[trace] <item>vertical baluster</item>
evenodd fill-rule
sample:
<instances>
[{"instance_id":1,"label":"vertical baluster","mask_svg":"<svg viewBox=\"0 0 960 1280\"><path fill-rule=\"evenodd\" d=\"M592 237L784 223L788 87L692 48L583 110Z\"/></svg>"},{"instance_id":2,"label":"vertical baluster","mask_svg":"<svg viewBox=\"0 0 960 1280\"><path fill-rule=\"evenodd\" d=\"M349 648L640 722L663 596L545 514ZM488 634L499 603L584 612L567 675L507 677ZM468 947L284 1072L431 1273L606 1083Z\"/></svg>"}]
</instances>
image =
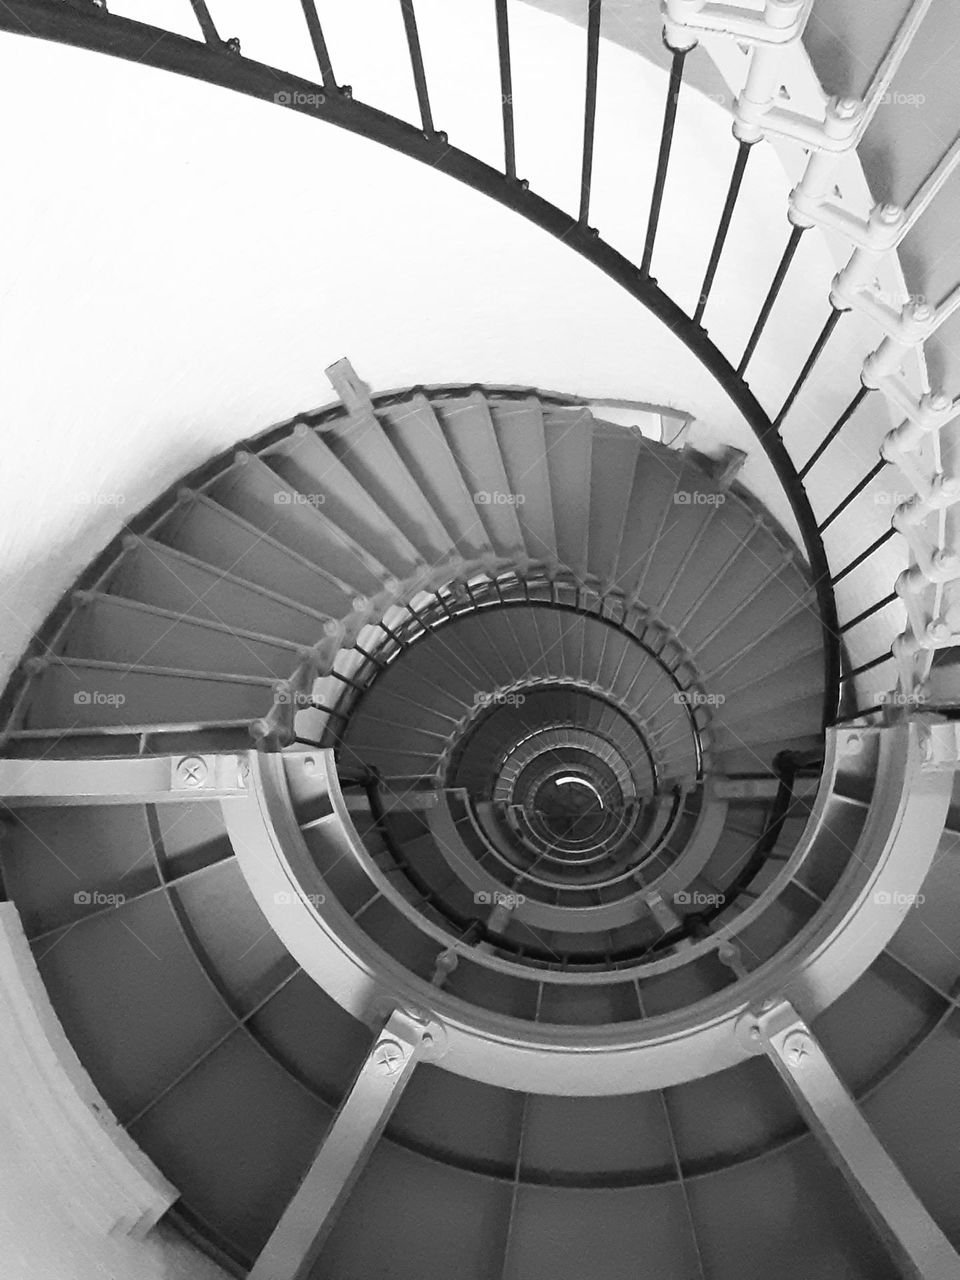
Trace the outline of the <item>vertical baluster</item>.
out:
<instances>
[{"instance_id":1,"label":"vertical baluster","mask_svg":"<svg viewBox=\"0 0 960 1280\"><path fill-rule=\"evenodd\" d=\"M778 430L818 359L838 322L842 312L834 307L795 383L772 425L773 430Z\"/></svg>"},{"instance_id":2,"label":"vertical baluster","mask_svg":"<svg viewBox=\"0 0 960 1280\"><path fill-rule=\"evenodd\" d=\"M222 44L205 0L190 0L192 8L196 17L204 39L207 44L218 47Z\"/></svg>"},{"instance_id":3,"label":"vertical baluster","mask_svg":"<svg viewBox=\"0 0 960 1280\"><path fill-rule=\"evenodd\" d=\"M708 301L742 183L745 170L752 143L741 140L738 147L737 157L714 244L693 318L695 323L700 323Z\"/></svg>"},{"instance_id":4,"label":"vertical baluster","mask_svg":"<svg viewBox=\"0 0 960 1280\"><path fill-rule=\"evenodd\" d=\"M588 221L592 176L597 94L597 80L601 16L601 0L588 0L587 53L586 80L579 222L586 227Z\"/></svg>"},{"instance_id":5,"label":"vertical baluster","mask_svg":"<svg viewBox=\"0 0 960 1280\"><path fill-rule=\"evenodd\" d=\"M738 367L737 373L742 376L753 355L780 291L801 239L806 227L794 226L780 263Z\"/></svg>"},{"instance_id":6,"label":"vertical baluster","mask_svg":"<svg viewBox=\"0 0 960 1280\"><path fill-rule=\"evenodd\" d=\"M512 74L509 37L508 0L495 0L503 125L505 174L510 181L516 179L515 140L512 83Z\"/></svg>"},{"instance_id":7,"label":"vertical baluster","mask_svg":"<svg viewBox=\"0 0 960 1280\"><path fill-rule=\"evenodd\" d=\"M663 121L657 167L648 220L644 250L641 262L641 272L644 277L649 277L652 257L659 221L674 132L680 86L681 86L684 64L689 49L673 50L669 83Z\"/></svg>"},{"instance_id":8,"label":"vertical baluster","mask_svg":"<svg viewBox=\"0 0 960 1280\"><path fill-rule=\"evenodd\" d=\"M850 419L870 392L871 388L862 386L856 395L809 459L798 472L799 479L803 480L809 471L842 428Z\"/></svg>"},{"instance_id":9,"label":"vertical baluster","mask_svg":"<svg viewBox=\"0 0 960 1280\"><path fill-rule=\"evenodd\" d=\"M327 46L316 9L315 0L301 0L304 15L319 67L324 88L332 92L337 92L338 88Z\"/></svg>"},{"instance_id":10,"label":"vertical baluster","mask_svg":"<svg viewBox=\"0 0 960 1280\"><path fill-rule=\"evenodd\" d=\"M421 118L422 128L425 135L432 136L435 132L432 115L413 0L400 0L401 8Z\"/></svg>"}]
</instances>

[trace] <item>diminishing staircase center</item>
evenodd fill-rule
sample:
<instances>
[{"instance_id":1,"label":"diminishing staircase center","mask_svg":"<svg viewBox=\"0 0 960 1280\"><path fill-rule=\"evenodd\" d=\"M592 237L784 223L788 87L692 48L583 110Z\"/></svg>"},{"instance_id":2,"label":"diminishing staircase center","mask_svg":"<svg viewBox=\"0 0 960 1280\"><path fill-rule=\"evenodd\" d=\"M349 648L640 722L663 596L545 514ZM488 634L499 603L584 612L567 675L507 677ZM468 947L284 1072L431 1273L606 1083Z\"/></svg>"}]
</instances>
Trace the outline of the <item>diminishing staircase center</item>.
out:
<instances>
[{"instance_id":1,"label":"diminishing staircase center","mask_svg":"<svg viewBox=\"0 0 960 1280\"><path fill-rule=\"evenodd\" d=\"M347 1206L332 1202L304 1276L380 1275L367 1236L404 1246L393 1276L439 1274L443 1251L456 1247L464 1275L492 1275L513 1230L514 1276L573 1275L563 1249L533 1237L550 1223L559 1241L577 1223L598 1276L621 1276L625 1232L634 1266L656 1257L657 1277L695 1275L695 1240L686 1218L715 1214L756 1159L785 1160L805 1131L737 1028L758 994L796 974L815 1013L837 999L891 939L895 923L850 941L847 911L892 848L869 805L920 759L913 733L824 731L824 637L805 563L769 514L709 459L597 419L584 405L531 391L452 388L401 393L306 415L209 464L136 520L53 615L8 696L5 793L15 811L2 868L57 1013L106 1104L181 1194L176 1219L231 1268L282 1277L288 1202L308 1193L317 1143L348 1114L370 1069L403 1076L382 1115L386 1128ZM853 1201L838 1181L834 1233L874 1257ZM633 1239L636 1210L657 1200L664 1223L650 1239ZM440 1181L450 1220L419 1231ZM843 977L834 955L853 947L861 961ZM750 1099L749 1125L720 1119ZM804 1177L820 1168L806 1141ZM409 1084L402 1064L424 1059Z\"/></svg>"}]
</instances>

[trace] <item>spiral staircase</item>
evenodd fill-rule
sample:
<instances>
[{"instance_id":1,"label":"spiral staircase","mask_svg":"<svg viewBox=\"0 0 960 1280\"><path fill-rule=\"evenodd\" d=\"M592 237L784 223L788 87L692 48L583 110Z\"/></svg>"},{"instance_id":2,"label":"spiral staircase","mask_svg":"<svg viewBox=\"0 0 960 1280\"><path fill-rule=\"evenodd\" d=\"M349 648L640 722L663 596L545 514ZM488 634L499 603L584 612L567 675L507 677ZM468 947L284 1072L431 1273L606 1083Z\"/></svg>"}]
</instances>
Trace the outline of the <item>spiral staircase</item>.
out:
<instances>
[{"instance_id":1,"label":"spiral staircase","mask_svg":"<svg viewBox=\"0 0 960 1280\"><path fill-rule=\"evenodd\" d=\"M414 126L363 105L337 79L315 5L302 11L322 77L280 102L381 141L475 186L568 243L679 334L742 413L779 484L779 516L744 482L743 452L686 444L676 405L630 426L588 399L535 387L426 384L373 393L345 359L326 369L337 399L265 430L191 472L127 522L53 611L23 657L0 704L0 1003L12 1026L6 1071L74 1179L85 1228L147 1240L168 1227L191 1246L183 1275L232 1274L258 1280L493 1278L937 1280L960 1277L959 1144L954 1105L960 943L956 704L949 678L960 567L952 551L951 403L903 372L955 304L930 315L908 302L892 323L868 290L892 236L927 206L960 159L951 152L906 213L874 212L834 287L827 324L774 415L744 380L804 234L829 219L830 161L869 111L832 101L817 139L778 115L779 56L802 35L810 3L768 0L763 13L680 0L663 5L670 80L642 263L622 259L589 225L601 4L586 4L587 70L579 216L562 213L516 179L507 3L493 4L500 56L505 172L495 175L435 130L414 4L400 4L420 117ZM697 307L687 316L650 276L685 61L700 38L739 41L749 64L736 110L736 164ZM792 198L790 240L738 366L702 328L752 145L789 128L810 145L810 162ZM149 27L80 0L11 0L0 23L268 97L277 84L193 2L202 41ZM853 402L817 443L784 425L843 315L861 308L887 328ZM870 393L905 414L869 471L840 496L818 479ZM929 4L920 0L873 86L884 93ZM891 512L885 494L909 480L917 495ZM875 539L869 522L885 504L894 521Z\"/></svg>"}]
</instances>

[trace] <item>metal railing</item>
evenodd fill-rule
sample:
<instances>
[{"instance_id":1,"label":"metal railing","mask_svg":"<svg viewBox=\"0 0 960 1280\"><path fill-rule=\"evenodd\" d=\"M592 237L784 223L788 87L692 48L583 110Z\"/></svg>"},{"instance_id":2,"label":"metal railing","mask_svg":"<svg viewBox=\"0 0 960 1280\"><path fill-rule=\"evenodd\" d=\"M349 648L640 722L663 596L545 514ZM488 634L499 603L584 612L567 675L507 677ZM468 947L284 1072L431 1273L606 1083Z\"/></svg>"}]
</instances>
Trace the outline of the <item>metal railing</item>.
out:
<instances>
[{"instance_id":1,"label":"metal railing","mask_svg":"<svg viewBox=\"0 0 960 1280\"><path fill-rule=\"evenodd\" d=\"M907 629L890 639L903 695L915 696L929 673L935 649L953 643L960 616L960 558L947 545L946 508L960 499L960 475L943 469L938 432L960 412L958 404L938 390L916 399L898 373L904 355L921 347L960 306L960 286L937 307L910 302L897 312L878 297L872 285L878 261L902 242L960 162L959 138L904 209L882 202L865 222L834 203L834 171L839 160L857 147L932 1L916 0L862 101L847 97L831 99L822 122L783 110L778 97L783 57L802 36L814 0L768 0L762 12L697 0L663 0L664 38L672 58L642 260L634 264L605 241L590 224L602 7L602 0L585 0L585 78L578 214L574 217L533 192L516 174L513 68L508 0L493 0L490 17L496 36L500 76L490 90L501 98L503 166L497 169L453 145L436 126L414 0L399 0L419 116L417 125L355 100L349 87L336 77L314 0L301 0L306 32L318 65L319 81L307 80L244 57L238 38L221 36L203 0L191 0L200 40L108 13L108 4L81 4L64 0L9 0L0 10L0 29L63 42L191 76L316 117L404 153L484 193L549 232L603 271L672 330L717 380L748 423L772 465L796 519L815 587L824 640L825 725L858 713L854 695L842 696L858 676L889 660L889 652L850 670L844 656L843 633L891 601L890 595L841 627L834 587L879 551L896 531L906 538L910 559L893 590L907 610ZM734 107L735 160L696 309L690 316L661 289L652 273L680 96L690 55L704 35L727 37L750 50L746 84ZM791 140L808 152L804 174L790 198L788 243L738 364L732 365L702 326L753 145L770 137ZM815 226L838 232L852 243L852 257L833 283L830 315L784 403L772 417L751 390L744 376L786 280L803 233ZM779 431L844 314L854 311L870 316L887 336L864 361L861 390L806 461L797 465ZM849 434L852 415L874 390L905 414L903 424L886 436L879 462L822 518L814 513L803 482L836 440ZM917 496L896 509L890 529L842 566L829 565L821 535L889 464L900 466ZM332 650L345 640L342 633L329 636ZM280 80L292 92L277 95Z\"/></svg>"}]
</instances>

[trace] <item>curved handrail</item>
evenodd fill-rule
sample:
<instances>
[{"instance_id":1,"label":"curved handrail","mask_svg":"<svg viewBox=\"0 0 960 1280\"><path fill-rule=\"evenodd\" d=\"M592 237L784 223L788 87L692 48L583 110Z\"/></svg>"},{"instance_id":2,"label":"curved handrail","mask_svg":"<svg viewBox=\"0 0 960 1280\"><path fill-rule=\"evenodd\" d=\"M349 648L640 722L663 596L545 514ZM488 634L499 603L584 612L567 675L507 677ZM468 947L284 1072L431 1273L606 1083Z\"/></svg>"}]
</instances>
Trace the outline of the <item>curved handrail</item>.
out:
<instances>
[{"instance_id":1,"label":"curved handrail","mask_svg":"<svg viewBox=\"0 0 960 1280\"><path fill-rule=\"evenodd\" d=\"M816 519L799 474L773 422L743 377L714 344L697 316L689 317L659 286L653 276L605 242L588 223L593 127L589 82L580 216L576 219L534 192L513 174L508 159L505 173L450 144L445 133L433 129L426 84L418 75L417 86L423 122L421 128L354 99L348 88L337 84L316 40L319 23L310 25L325 83L319 83L241 56L237 40L221 40L214 30L206 32L205 43L93 7L83 12L51 0L11 0L0 8L0 29L65 43L195 78L306 114L385 145L458 180L526 218L592 263L671 330L711 375L745 419L773 467L797 523L812 576L823 635L824 669L824 725L833 724L839 711L842 649L831 572ZM739 192L743 166L739 158L713 255L719 257L730 213ZM596 89L596 31L590 43L594 109Z\"/></svg>"}]
</instances>

